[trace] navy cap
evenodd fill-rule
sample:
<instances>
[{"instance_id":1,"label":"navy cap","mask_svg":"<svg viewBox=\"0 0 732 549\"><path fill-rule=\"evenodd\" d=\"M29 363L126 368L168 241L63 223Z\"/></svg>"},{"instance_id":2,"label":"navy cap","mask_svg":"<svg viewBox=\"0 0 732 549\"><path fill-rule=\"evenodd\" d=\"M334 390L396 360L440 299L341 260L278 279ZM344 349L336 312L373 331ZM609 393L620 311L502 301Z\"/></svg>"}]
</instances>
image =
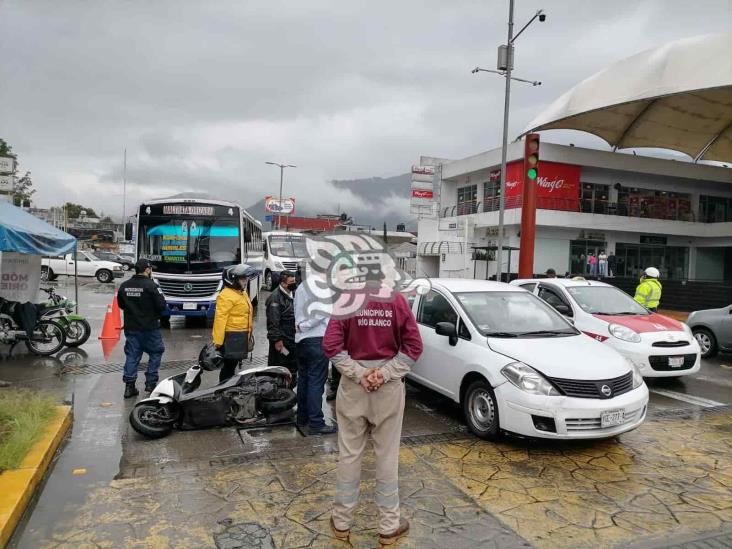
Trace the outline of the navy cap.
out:
<instances>
[{"instance_id":1,"label":"navy cap","mask_svg":"<svg viewBox=\"0 0 732 549\"><path fill-rule=\"evenodd\" d=\"M135 264L135 269L136 273L140 273L144 272L147 268L152 268L152 264L151 263L148 259L141 258L140 257Z\"/></svg>"}]
</instances>

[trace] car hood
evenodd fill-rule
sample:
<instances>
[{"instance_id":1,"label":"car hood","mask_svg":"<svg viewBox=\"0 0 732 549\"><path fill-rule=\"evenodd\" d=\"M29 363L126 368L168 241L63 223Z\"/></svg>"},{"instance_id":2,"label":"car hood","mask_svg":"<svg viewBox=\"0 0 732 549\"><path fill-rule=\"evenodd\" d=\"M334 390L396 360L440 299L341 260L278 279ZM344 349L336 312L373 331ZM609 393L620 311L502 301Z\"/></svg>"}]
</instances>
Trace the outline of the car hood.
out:
<instances>
[{"instance_id":1,"label":"car hood","mask_svg":"<svg viewBox=\"0 0 732 549\"><path fill-rule=\"evenodd\" d=\"M621 325L631 329L638 333L656 332L663 331L684 331L683 327L680 322L660 314L653 313L649 315L601 315L595 314L594 317L609 323L613 323Z\"/></svg>"},{"instance_id":2,"label":"car hood","mask_svg":"<svg viewBox=\"0 0 732 549\"><path fill-rule=\"evenodd\" d=\"M488 343L491 349L515 360L523 362L550 377L584 380L598 380L615 378L626 374L631 370L627 360L611 347L596 341L585 335L579 336L539 338L489 338Z\"/></svg>"}]
</instances>

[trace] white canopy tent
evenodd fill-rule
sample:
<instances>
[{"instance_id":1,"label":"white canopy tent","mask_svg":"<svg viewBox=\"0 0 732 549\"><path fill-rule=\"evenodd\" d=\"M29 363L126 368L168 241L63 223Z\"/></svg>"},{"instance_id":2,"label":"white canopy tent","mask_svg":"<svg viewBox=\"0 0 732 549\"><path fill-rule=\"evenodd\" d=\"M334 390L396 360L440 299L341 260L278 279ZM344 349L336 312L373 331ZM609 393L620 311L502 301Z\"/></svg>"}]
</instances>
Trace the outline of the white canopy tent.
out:
<instances>
[{"instance_id":1,"label":"white canopy tent","mask_svg":"<svg viewBox=\"0 0 732 549\"><path fill-rule=\"evenodd\" d=\"M584 80L559 98L527 126L523 133L554 129L571 129L583 131L599 136L616 149L649 147L670 149L687 154L696 160L732 161L732 32L684 39L627 58Z\"/></svg>"}]
</instances>

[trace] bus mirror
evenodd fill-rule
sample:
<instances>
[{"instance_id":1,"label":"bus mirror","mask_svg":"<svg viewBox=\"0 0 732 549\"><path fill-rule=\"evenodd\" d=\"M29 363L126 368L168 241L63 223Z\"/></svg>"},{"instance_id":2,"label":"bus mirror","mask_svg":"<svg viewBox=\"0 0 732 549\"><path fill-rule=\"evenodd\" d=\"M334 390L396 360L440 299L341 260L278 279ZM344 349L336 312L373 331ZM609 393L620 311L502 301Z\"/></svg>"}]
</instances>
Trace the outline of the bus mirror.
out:
<instances>
[{"instance_id":1,"label":"bus mirror","mask_svg":"<svg viewBox=\"0 0 732 549\"><path fill-rule=\"evenodd\" d=\"M126 224L125 222L124 233L124 237L126 241L131 241L133 237L133 225L131 222L127 222Z\"/></svg>"}]
</instances>

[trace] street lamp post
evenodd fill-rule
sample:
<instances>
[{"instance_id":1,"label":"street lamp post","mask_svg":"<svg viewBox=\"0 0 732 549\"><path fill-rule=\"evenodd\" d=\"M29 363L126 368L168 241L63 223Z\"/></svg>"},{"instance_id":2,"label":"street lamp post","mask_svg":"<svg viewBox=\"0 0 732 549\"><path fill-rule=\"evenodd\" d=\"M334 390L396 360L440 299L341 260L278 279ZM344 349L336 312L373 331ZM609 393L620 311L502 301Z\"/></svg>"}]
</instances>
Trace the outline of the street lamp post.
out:
<instances>
[{"instance_id":1,"label":"street lamp post","mask_svg":"<svg viewBox=\"0 0 732 549\"><path fill-rule=\"evenodd\" d=\"M504 113L502 143L501 177L499 203L499 221L496 256L497 271L496 280L500 282L502 275L502 258L504 234L505 199L507 171L507 158L508 132L511 80L532 84L534 87L542 84L538 81L531 81L512 76L514 53L514 42L537 17L542 22L546 21L546 16L542 10L538 10L534 15L514 37L513 32L514 0L509 0L508 34L506 46L499 46L498 53L498 70L490 70L477 67L470 72L474 74L481 72L488 72L504 76L505 80ZM507 269L510 275L510 264Z\"/></svg>"},{"instance_id":2,"label":"street lamp post","mask_svg":"<svg viewBox=\"0 0 732 549\"><path fill-rule=\"evenodd\" d=\"M283 176L285 168L294 168L298 166L293 165L289 165L273 162L265 162L265 164L272 165L276 166L280 168L280 174L279 195L278 195L280 207L281 209L283 196ZM281 210L278 214L277 223L277 229L281 228Z\"/></svg>"}]
</instances>

